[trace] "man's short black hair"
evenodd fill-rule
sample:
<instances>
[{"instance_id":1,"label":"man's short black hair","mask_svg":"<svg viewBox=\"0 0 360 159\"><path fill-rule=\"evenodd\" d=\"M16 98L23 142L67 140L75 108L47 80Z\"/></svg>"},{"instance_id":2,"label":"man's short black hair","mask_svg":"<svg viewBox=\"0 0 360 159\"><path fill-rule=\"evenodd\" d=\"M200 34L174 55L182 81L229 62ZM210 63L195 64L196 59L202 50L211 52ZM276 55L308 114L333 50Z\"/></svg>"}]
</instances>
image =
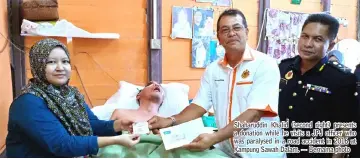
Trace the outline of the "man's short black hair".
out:
<instances>
[{"instance_id":1,"label":"man's short black hair","mask_svg":"<svg viewBox=\"0 0 360 159\"><path fill-rule=\"evenodd\" d=\"M328 14L322 13L318 13L320 14L313 14L309 15L307 19L306 19L302 28L302 30L304 29L307 24L312 23L319 23L323 25L327 25L328 27L328 36L332 42L337 36L339 28L339 24L340 25L337 19L332 16Z\"/></svg>"},{"instance_id":2,"label":"man's short black hair","mask_svg":"<svg viewBox=\"0 0 360 159\"><path fill-rule=\"evenodd\" d=\"M227 10L226 10L220 14L220 15L217 22L217 31L219 31L220 24L219 23L222 17L225 16L234 16L238 15L242 17L243 21L243 24L245 28L249 27L247 26L247 22L246 19L244 15L240 10L236 9L229 9Z\"/></svg>"}]
</instances>

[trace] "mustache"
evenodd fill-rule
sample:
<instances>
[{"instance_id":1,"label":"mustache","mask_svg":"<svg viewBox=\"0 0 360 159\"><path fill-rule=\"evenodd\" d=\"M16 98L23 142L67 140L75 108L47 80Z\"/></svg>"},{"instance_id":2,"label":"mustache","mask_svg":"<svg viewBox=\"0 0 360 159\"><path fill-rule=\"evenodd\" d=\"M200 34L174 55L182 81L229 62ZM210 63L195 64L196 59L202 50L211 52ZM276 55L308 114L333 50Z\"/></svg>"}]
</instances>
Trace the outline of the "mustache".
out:
<instances>
[{"instance_id":1,"label":"mustache","mask_svg":"<svg viewBox=\"0 0 360 159\"><path fill-rule=\"evenodd\" d=\"M299 50L303 52L313 53L315 51L309 50Z\"/></svg>"},{"instance_id":2,"label":"mustache","mask_svg":"<svg viewBox=\"0 0 360 159\"><path fill-rule=\"evenodd\" d=\"M241 41L238 39L231 39L226 42L229 43L236 41Z\"/></svg>"}]
</instances>

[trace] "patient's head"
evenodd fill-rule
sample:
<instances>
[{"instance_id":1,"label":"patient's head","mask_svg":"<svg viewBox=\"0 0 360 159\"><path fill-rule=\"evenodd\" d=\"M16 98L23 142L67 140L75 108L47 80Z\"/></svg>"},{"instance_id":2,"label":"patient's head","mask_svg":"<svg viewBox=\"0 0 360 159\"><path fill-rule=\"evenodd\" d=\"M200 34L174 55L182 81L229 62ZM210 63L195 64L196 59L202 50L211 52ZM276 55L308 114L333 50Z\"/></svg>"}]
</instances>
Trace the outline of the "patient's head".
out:
<instances>
[{"instance_id":1,"label":"patient's head","mask_svg":"<svg viewBox=\"0 0 360 159\"><path fill-rule=\"evenodd\" d=\"M140 90L140 91L137 96L137 100L140 105L141 103L141 101L146 100L153 102L151 103L156 103L160 105L162 104L165 96L165 94L164 90L161 85L156 82L152 81L146 85L144 89Z\"/></svg>"}]
</instances>

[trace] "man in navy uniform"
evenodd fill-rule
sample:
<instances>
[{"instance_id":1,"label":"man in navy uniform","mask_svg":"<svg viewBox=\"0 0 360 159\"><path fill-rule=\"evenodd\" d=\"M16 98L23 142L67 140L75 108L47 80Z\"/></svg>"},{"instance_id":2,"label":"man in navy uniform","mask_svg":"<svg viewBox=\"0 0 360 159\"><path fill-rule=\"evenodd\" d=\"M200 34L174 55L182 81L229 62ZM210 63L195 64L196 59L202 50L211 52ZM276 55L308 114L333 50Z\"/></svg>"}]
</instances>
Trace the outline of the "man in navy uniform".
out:
<instances>
[{"instance_id":1,"label":"man in navy uniform","mask_svg":"<svg viewBox=\"0 0 360 159\"><path fill-rule=\"evenodd\" d=\"M282 121L289 120L289 126L288 131L296 129L296 126L304 131L305 134L298 134L300 137L300 145L287 144L298 149L297 153L288 153L287 156L299 158L326 157L331 157L335 154L329 153L317 153L318 151L332 151L328 149L318 147L336 147L333 145L325 145L327 140L321 140L322 138L326 139L325 134L326 129L324 129L323 134L313 134L316 121L330 121L332 130L334 122L348 122L355 121L355 114L358 108L358 102L356 98L356 77L350 72L343 68L344 66L337 62L329 61L326 55L333 47L335 43L334 40L337 35L339 27L338 21L330 15L326 14L311 14L304 23L298 45L298 49L299 55L293 58L283 60L279 65L281 78L280 84L279 105L279 116ZM315 135L316 137L316 143L310 143L311 147L306 143L301 143L302 139L309 139ZM285 139L297 139L298 137L291 136L291 132ZM293 122L305 124L296 124L292 125Z\"/></svg>"}]
</instances>

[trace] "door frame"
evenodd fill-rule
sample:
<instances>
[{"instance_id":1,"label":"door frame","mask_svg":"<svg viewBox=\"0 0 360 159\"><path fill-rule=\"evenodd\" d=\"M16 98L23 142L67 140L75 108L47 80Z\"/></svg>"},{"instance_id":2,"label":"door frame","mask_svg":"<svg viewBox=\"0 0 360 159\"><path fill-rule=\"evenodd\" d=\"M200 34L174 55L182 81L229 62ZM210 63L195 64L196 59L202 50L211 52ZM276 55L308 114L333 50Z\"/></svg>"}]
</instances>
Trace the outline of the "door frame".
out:
<instances>
[{"instance_id":1,"label":"door frame","mask_svg":"<svg viewBox=\"0 0 360 159\"><path fill-rule=\"evenodd\" d=\"M13 94L13 98L16 98L21 93L21 89L25 86L26 82L26 73L25 60L24 41L24 37L20 35L21 31L22 15L21 10L21 6L22 0L7 0L8 8L8 21L9 37L12 43L10 47L10 60L11 68L12 80Z\"/></svg>"}]
</instances>

